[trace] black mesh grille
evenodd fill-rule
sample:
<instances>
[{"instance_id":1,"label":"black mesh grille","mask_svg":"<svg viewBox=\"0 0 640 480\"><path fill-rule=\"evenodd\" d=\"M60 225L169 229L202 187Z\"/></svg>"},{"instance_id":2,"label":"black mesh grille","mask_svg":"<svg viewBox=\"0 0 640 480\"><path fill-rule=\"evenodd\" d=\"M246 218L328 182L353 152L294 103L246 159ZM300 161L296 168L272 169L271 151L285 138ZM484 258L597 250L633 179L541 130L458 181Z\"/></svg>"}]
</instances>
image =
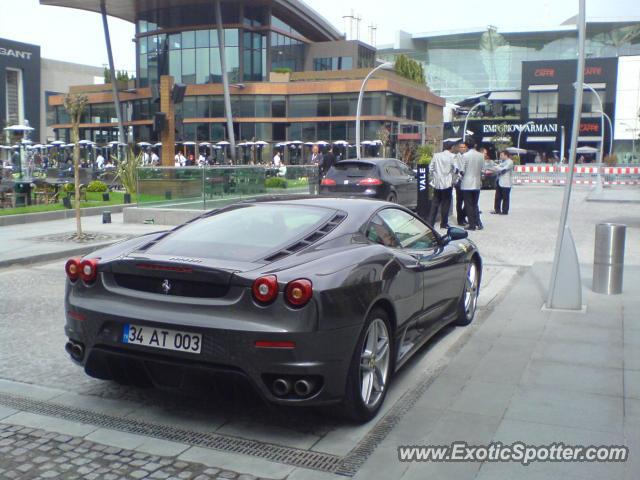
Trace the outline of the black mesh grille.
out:
<instances>
[{"instance_id":1,"label":"black mesh grille","mask_svg":"<svg viewBox=\"0 0 640 480\"><path fill-rule=\"evenodd\" d=\"M169 279L161 277L150 277L137 275L118 273L113 274L115 282L118 286L129 289L172 296L178 296L202 298L217 298L225 296L229 289L229 285L217 285L212 283L204 282L190 281L178 279Z\"/></svg>"}]
</instances>

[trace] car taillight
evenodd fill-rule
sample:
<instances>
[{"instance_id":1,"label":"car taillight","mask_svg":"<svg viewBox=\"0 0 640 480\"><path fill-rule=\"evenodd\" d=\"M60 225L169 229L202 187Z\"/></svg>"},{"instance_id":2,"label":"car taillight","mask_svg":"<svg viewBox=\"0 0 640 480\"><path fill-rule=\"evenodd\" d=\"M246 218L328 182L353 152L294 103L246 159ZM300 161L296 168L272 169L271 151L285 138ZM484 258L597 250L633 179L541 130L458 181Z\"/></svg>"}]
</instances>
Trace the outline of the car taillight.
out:
<instances>
[{"instance_id":1,"label":"car taillight","mask_svg":"<svg viewBox=\"0 0 640 480\"><path fill-rule=\"evenodd\" d=\"M79 268L79 275L82 280L86 283L91 283L97 278L98 262L96 259L85 259L80 263Z\"/></svg>"},{"instance_id":2,"label":"car taillight","mask_svg":"<svg viewBox=\"0 0 640 480\"><path fill-rule=\"evenodd\" d=\"M357 185L364 186L371 186L382 185L383 183L384 182L380 179L376 178L366 178L357 182Z\"/></svg>"},{"instance_id":3,"label":"car taillight","mask_svg":"<svg viewBox=\"0 0 640 480\"><path fill-rule=\"evenodd\" d=\"M277 277L274 275L269 275L258 278L254 282L252 288L253 296L257 302L266 304L272 302L276 297L278 293L278 286Z\"/></svg>"},{"instance_id":4,"label":"car taillight","mask_svg":"<svg viewBox=\"0 0 640 480\"><path fill-rule=\"evenodd\" d=\"M336 185L336 181L332 179L327 178L323 178L325 179L322 179L321 184L323 186L334 186Z\"/></svg>"},{"instance_id":5,"label":"car taillight","mask_svg":"<svg viewBox=\"0 0 640 480\"><path fill-rule=\"evenodd\" d=\"M285 290L285 297L288 303L293 306L298 307L306 305L312 297L313 293L312 282L306 279L299 279L293 281L288 284Z\"/></svg>"},{"instance_id":6,"label":"car taillight","mask_svg":"<svg viewBox=\"0 0 640 480\"><path fill-rule=\"evenodd\" d=\"M66 262L65 267L65 271L70 281L75 282L79 278L80 272L80 266L81 260L78 258L71 258Z\"/></svg>"}]
</instances>

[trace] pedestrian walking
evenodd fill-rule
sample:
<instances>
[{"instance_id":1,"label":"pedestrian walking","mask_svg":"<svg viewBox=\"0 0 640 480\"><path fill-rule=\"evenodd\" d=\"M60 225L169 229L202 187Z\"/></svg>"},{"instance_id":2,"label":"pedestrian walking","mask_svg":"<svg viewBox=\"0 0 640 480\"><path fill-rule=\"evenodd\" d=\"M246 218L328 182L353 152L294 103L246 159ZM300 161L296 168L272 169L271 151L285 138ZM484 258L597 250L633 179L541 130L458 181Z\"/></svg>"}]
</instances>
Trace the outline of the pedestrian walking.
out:
<instances>
[{"instance_id":1,"label":"pedestrian walking","mask_svg":"<svg viewBox=\"0 0 640 480\"><path fill-rule=\"evenodd\" d=\"M506 151L502 151L500 154L500 164L495 169L498 174L496 185L494 204L494 210L490 213L508 215L510 204L510 194L512 186L512 175L514 164L510 153Z\"/></svg>"},{"instance_id":2,"label":"pedestrian walking","mask_svg":"<svg viewBox=\"0 0 640 480\"><path fill-rule=\"evenodd\" d=\"M484 158L482 154L475 149L475 140L469 138L465 143L468 150L462 157L462 178L460 187L462 191L468 223L467 230L482 230L483 226L480 219L479 208L479 200L482 182L481 177L484 164Z\"/></svg>"},{"instance_id":3,"label":"pedestrian walking","mask_svg":"<svg viewBox=\"0 0 640 480\"><path fill-rule=\"evenodd\" d=\"M429 165L429 170L430 184L434 188L434 192L429 220L431 225L435 225L438 212L440 209L440 228L445 229L449 228L448 222L449 210L451 205L453 184L454 167L453 162L455 155L453 151L456 147L454 143L447 142L443 151L439 153L435 154Z\"/></svg>"},{"instance_id":4,"label":"pedestrian walking","mask_svg":"<svg viewBox=\"0 0 640 480\"><path fill-rule=\"evenodd\" d=\"M333 147L329 146L326 154L321 158L323 158L321 166L321 178L326 175L330 168L335 164L336 160L335 156L333 152Z\"/></svg>"},{"instance_id":5,"label":"pedestrian walking","mask_svg":"<svg viewBox=\"0 0 640 480\"><path fill-rule=\"evenodd\" d=\"M468 224L464 205L463 193L460 187L462 178L460 172L462 169L462 155L467 151L465 143L457 143L453 151L454 153L454 158L452 162L454 167L454 178L453 182L456 195L456 216L457 224L463 227Z\"/></svg>"}]
</instances>

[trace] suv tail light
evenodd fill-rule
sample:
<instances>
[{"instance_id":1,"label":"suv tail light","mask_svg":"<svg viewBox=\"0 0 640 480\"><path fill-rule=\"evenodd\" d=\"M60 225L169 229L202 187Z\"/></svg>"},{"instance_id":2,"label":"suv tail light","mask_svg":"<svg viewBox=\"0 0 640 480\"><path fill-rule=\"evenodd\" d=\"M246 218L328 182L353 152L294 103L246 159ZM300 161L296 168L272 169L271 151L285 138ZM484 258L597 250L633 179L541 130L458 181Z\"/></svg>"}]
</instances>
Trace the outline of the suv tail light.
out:
<instances>
[{"instance_id":1,"label":"suv tail light","mask_svg":"<svg viewBox=\"0 0 640 480\"><path fill-rule=\"evenodd\" d=\"M97 278L98 262L96 259L84 259L79 265L79 275L82 280L86 283L91 283Z\"/></svg>"},{"instance_id":2,"label":"suv tail light","mask_svg":"<svg viewBox=\"0 0 640 480\"><path fill-rule=\"evenodd\" d=\"M301 307L307 304L311 298L313 294L312 281L305 279L300 279L292 281L288 284L285 290L285 298L289 304L295 307Z\"/></svg>"},{"instance_id":3,"label":"suv tail light","mask_svg":"<svg viewBox=\"0 0 640 480\"><path fill-rule=\"evenodd\" d=\"M322 179L321 184L323 186L334 186L336 185L336 181L332 179L327 178L323 178L325 179Z\"/></svg>"},{"instance_id":4,"label":"suv tail light","mask_svg":"<svg viewBox=\"0 0 640 480\"><path fill-rule=\"evenodd\" d=\"M252 288L252 292L255 300L260 303L265 304L271 303L277 297L278 291L278 286L277 277L274 275L268 275L259 278L254 281Z\"/></svg>"},{"instance_id":5,"label":"suv tail light","mask_svg":"<svg viewBox=\"0 0 640 480\"><path fill-rule=\"evenodd\" d=\"M380 179L376 178L365 178L357 182L357 185L362 186L376 186L384 184L382 183L384 182Z\"/></svg>"},{"instance_id":6,"label":"suv tail light","mask_svg":"<svg viewBox=\"0 0 640 480\"><path fill-rule=\"evenodd\" d=\"M71 282L77 281L80 275L80 266L81 260L78 258L71 258L66 262L65 267L65 271L67 276Z\"/></svg>"}]
</instances>

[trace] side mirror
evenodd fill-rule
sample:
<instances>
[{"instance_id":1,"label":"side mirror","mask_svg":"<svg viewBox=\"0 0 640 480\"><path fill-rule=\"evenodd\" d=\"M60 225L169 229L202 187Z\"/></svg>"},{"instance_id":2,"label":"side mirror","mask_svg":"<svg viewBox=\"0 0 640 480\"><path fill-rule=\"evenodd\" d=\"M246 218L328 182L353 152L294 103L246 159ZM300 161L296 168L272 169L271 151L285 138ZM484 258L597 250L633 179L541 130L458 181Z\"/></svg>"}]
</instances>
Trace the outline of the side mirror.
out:
<instances>
[{"instance_id":1,"label":"side mirror","mask_svg":"<svg viewBox=\"0 0 640 480\"><path fill-rule=\"evenodd\" d=\"M454 240L462 240L468 238L468 232L465 230L461 228L455 227L450 227L447 231L447 237L449 241Z\"/></svg>"}]
</instances>

